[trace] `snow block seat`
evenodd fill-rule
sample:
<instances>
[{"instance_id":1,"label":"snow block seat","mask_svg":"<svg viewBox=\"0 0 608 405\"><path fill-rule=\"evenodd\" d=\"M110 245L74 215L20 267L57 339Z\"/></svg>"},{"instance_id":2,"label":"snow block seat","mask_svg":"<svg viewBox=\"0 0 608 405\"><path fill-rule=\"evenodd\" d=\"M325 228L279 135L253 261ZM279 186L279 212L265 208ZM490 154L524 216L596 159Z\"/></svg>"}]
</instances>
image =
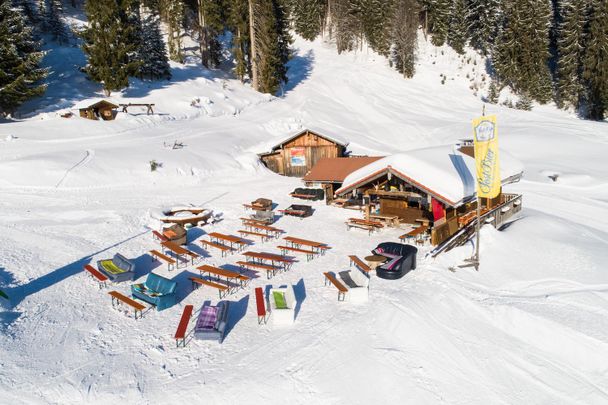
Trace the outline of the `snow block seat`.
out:
<instances>
[{"instance_id":1,"label":"snow block seat","mask_svg":"<svg viewBox=\"0 0 608 405\"><path fill-rule=\"evenodd\" d=\"M340 272L339 276L343 284L347 286L348 289L347 298L350 302L367 302L369 295L369 278L364 273L357 269L352 269L354 270Z\"/></svg>"},{"instance_id":2,"label":"snow block seat","mask_svg":"<svg viewBox=\"0 0 608 405\"><path fill-rule=\"evenodd\" d=\"M177 282L163 277L154 273L149 273L145 282L141 284L135 284L131 285L131 290L132 296L154 305L158 311L164 310L176 304L176 296Z\"/></svg>"},{"instance_id":3,"label":"snow block seat","mask_svg":"<svg viewBox=\"0 0 608 405\"><path fill-rule=\"evenodd\" d=\"M112 259L99 260L97 263L98 270L110 279L111 281L116 283L135 279L135 265L121 254L117 253Z\"/></svg>"},{"instance_id":4,"label":"snow block seat","mask_svg":"<svg viewBox=\"0 0 608 405\"><path fill-rule=\"evenodd\" d=\"M416 269L416 262L417 248L413 246L409 245L390 242L385 242L378 245L372 252L375 255L379 255L387 257L389 260L382 265L376 268L376 273L378 277L385 279L398 279L402 277L411 270Z\"/></svg>"},{"instance_id":5,"label":"snow block seat","mask_svg":"<svg viewBox=\"0 0 608 405\"><path fill-rule=\"evenodd\" d=\"M270 289L269 297L271 317L274 325L290 325L294 323L296 301L294 292L292 286L287 287Z\"/></svg>"},{"instance_id":6,"label":"snow block seat","mask_svg":"<svg viewBox=\"0 0 608 405\"><path fill-rule=\"evenodd\" d=\"M217 306L205 305L200 310L194 330L194 337L203 340L216 340L221 343L223 340L228 318L229 303L225 301L220 301Z\"/></svg>"}]
</instances>

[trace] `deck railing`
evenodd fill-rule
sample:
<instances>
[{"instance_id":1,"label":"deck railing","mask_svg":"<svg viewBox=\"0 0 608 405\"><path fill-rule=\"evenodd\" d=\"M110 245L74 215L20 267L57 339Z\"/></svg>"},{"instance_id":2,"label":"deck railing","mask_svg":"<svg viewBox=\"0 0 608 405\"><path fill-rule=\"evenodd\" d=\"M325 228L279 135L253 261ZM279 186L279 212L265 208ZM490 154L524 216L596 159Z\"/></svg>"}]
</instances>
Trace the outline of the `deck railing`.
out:
<instances>
[{"instance_id":1,"label":"deck railing","mask_svg":"<svg viewBox=\"0 0 608 405\"><path fill-rule=\"evenodd\" d=\"M503 193L501 203L487 212L481 215L480 219L482 226L485 224L491 224L498 229L507 221L522 209L522 195ZM475 233L477 219L474 219L456 233L451 237L439 245L429 253L433 257L437 256L440 252L448 251L457 246L460 246L467 242Z\"/></svg>"}]
</instances>

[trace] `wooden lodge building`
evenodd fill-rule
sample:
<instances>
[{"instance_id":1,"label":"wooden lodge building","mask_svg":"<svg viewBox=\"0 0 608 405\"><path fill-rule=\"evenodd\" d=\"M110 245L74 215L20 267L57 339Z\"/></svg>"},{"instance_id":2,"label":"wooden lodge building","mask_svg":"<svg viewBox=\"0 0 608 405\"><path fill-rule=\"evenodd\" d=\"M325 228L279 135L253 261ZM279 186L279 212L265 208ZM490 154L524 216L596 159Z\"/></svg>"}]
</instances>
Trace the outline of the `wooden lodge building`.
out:
<instances>
[{"instance_id":1,"label":"wooden lodge building","mask_svg":"<svg viewBox=\"0 0 608 405\"><path fill-rule=\"evenodd\" d=\"M98 120L100 118L104 120L114 120L116 114L116 110L119 106L106 100L100 100L94 103L80 107L79 108L79 113L80 117L94 120Z\"/></svg>"},{"instance_id":2,"label":"wooden lodge building","mask_svg":"<svg viewBox=\"0 0 608 405\"><path fill-rule=\"evenodd\" d=\"M329 158L344 157L348 143L347 143L333 136L329 136L309 129L305 129L290 136L286 139L273 146L270 151L259 155L262 162L271 170L282 175L294 177L303 177L323 158Z\"/></svg>"},{"instance_id":3,"label":"wooden lodge building","mask_svg":"<svg viewBox=\"0 0 608 405\"><path fill-rule=\"evenodd\" d=\"M355 200L355 205L363 205L366 218L375 217L398 217L398 223L419 226L423 224L429 228L432 245L439 245L473 222L476 216L476 198L475 163L471 146L466 142L458 146L448 145L409 151L376 160L350 173L335 192L336 196ZM509 217L521 209L521 195L501 193L495 200L482 200L482 221L498 227ZM500 169L503 186L518 181L523 173L523 166L506 152L500 151Z\"/></svg>"}]
</instances>

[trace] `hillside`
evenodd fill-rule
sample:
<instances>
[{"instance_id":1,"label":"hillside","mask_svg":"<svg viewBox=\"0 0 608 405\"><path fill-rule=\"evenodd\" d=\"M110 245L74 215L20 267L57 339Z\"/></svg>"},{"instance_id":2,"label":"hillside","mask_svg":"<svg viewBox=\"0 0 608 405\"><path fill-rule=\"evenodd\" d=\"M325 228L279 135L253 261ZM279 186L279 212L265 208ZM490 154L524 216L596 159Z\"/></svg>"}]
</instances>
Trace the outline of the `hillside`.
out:
<instances>
[{"instance_id":1,"label":"hillside","mask_svg":"<svg viewBox=\"0 0 608 405\"><path fill-rule=\"evenodd\" d=\"M483 102L469 87L474 64L462 64L455 52L420 42L418 75L407 81L372 52L337 54L331 45L297 39L286 91L278 97L260 94L219 72L210 72L193 65L172 65L173 80L149 86L135 81L129 90L111 97L118 102L155 102L157 115L119 114L115 121L92 121L58 116L99 95L94 87L71 69L79 55L73 48L58 48L48 62L57 70L45 99L32 104L27 119L0 124L0 233L0 286L12 299L0 311L0 392L8 403L200 402L213 403L468 403L520 403L599 404L608 402L608 274L604 266L608 259L608 128L605 122L583 121L552 106L537 106L529 112L487 104L486 112L498 115L500 146L525 164L525 178L508 190L524 193L524 215L502 232L486 227L482 230L481 270L447 270L471 254L468 245L432 260L420 253L418 269L397 282L372 277L368 304L337 303L334 289L323 286L322 272L347 269L349 254L366 255L382 240L397 240L397 229L376 234L345 230L344 220L353 213L314 202L316 213L309 219L283 218L276 224L292 235L328 242L333 250L311 262L300 261L292 270L268 281L262 276L228 299L235 301L232 323L223 344L192 340L185 349L176 349L173 335L184 305L218 300L216 291L204 288L191 292L187 278L181 278L179 305L162 312L150 311L137 322L112 308L107 290L101 290L81 271L83 265L119 252L134 259L142 275L152 267L147 252L154 247L149 230L158 228L157 217L164 207L194 203L212 209L224 219L197 232L237 232L243 204L264 195L284 208L292 202L287 194L301 182L271 173L259 163L256 155L296 129L314 125L350 140L349 150L363 154L387 154L432 145L450 144L471 134L471 119L481 114ZM293 284L300 304L293 328L258 327L252 287ZM204 262L214 266L239 260L237 255L224 259L215 253ZM151 159L163 164L159 170L150 172ZM169 148L176 141L185 143L182 149ZM154 271L174 277L161 266ZM272 250L269 242L259 249Z\"/></svg>"}]
</instances>

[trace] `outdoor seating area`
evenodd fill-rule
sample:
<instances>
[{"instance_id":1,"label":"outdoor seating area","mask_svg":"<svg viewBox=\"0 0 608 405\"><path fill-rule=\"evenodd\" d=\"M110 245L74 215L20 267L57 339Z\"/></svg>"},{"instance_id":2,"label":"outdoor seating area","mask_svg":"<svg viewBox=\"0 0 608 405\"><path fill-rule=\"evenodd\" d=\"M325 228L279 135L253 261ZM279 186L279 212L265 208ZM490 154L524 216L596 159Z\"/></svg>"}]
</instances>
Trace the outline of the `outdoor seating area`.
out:
<instances>
[{"instance_id":1,"label":"outdoor seating area","mask_svg":"<svg viewBox=\"0 0 608 405\"><path fill-rule=\"evenodd\" d=\"M200 233L190 241L188 227L176 223L159 231L151 231L156 246L148 251L152 263L166 264L166 273L174 273L172 277L149 271L143 279L129 286L130 296L118 291L109 292L113 307L131 310L135 319L141 318L152 309L160 311L173 307L183 299L184 288L178 290L178 284L184 281L192 287L186 290L188 296L202 289L204 295L217 292L219 301L214 305L208 300L196 311L196 302L185 304L179 313L173 336L177 347L186 347L191 339L223 342L226 335L231 306L228 297L248 292L251 284L263 273L270 280L288 272L297 264L323 258L332 248L328 243L287 235L285 231L270 224L269 220L275 206L270 199L258 199L249 204L243 204L245 208L255 210L255 215L240 218L243 228L236 231L239 236L226 232L213 231ZM363 303L368 301L370 280L373 270L379 278L397 279L416 267L416 248L409 245L387 242L379 244L365 259L349 254L350 267L328 271L321 271L326 285L335 288L339 302ZM294 291L295 285L257 287L253 288L258 325L266 325L269 321L276 326L287 326L293 324L297 316L296 309L299 304ZM99 260L97 269L87 264L83 270L102 287L135 278L135 267L132 261L117 253L111 259ZM386 227L380 221L349 218L348 223L376 231ZM292 205L281 212L288 216L290 210L304 211L303 217L313 212L312 206ZM230 263L217 264L217 260L227 260L229 255L240 256ZM264 244L266 249L250 249L258 244ZM216 259L212 262L199 263L208 259ZM385 222L395 220L387 217Z\"/></svg>"}]
</instances>

